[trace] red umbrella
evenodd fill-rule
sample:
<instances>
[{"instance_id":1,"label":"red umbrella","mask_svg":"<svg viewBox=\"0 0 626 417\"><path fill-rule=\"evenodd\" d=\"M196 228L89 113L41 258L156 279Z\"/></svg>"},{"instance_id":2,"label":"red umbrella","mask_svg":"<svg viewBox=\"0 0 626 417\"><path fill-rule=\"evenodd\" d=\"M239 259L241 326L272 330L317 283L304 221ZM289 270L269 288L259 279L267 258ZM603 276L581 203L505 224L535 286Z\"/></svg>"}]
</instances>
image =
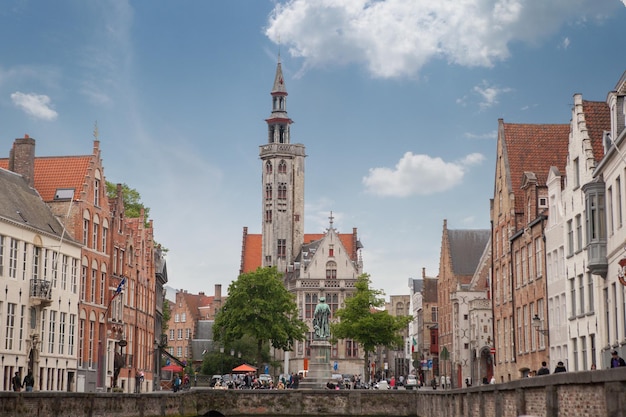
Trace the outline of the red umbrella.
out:
<instances>
[{"instance_id":1,"label":"red umbrella","mask_svg":"<svg viewBox=\"0 0 626 417\"><path fill-rule=\"evenodd\" d=\"M241 365L233 369L232 370L233 373L241 373L252 372L256 372L257 368L254 367L250 365L244 364Z\"/></svg>"},{"instance_id":2,"label":"red umbrella","mask_svg":"<svg viewBox=\"0 0 626 417\"><path fill-rule=\"evenodd\" d=\"M161 368L163 369L161 370L176 372L181 372L183 371L183 367L178 365L172 364L171 364Z\"/></svg>"}]
</instances>

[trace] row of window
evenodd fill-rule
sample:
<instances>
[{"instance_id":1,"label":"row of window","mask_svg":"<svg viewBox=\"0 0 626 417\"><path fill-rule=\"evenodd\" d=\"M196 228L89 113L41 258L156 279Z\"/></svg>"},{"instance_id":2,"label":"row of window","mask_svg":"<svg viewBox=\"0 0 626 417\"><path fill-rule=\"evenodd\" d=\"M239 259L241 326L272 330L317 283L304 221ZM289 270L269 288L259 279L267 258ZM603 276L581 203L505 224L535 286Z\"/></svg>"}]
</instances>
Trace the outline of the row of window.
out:
<instances>
[{"instance_id":1,"label":"row of window","mask_svg":"<svg viewBox=\"0 0 626 417\"><path fill-rule=\"evenodd\" d=\"M537 279L542 277L543 272L542 263L542 237L536 237L533 242L521 247L520 249L515 252L516 273L515 278L516 287L518 288Z\"/></svg>"},{"instance_id":2,"label":"row of window","mask_svg":"<svg viewBox=\"0 0 626 417\"><path fill-rule=\"evenodd\" d=\"M287 173L287 164L285 160L280 160L278 166L278 173ZM267 161L265 165L267 175L268 174L272 174L273 172L273 165L271 161Z\"/></svg>"},{"instance_id":3,"label":"row of window","mask_svg":"<svg viewBox=\"0 0 626 417\"><path fill-rule=\"evenodd\" d=\"M76 314L51 310L42 310L41 319L40 351L44 353L74 356L75 342L74 338L76 322ZM4 349L8 351L22 352L26 351L26 340L30 338L30 332L36 328L36 311L33 306L27 312L27 306L14 303L0 301L0 323L5 323ZM2 305L6 303L6 308Z\"/></svg>"},{"instance_id":4,"label":"row of window","mask_svg":"<svg viewBox=\"0 0 626 417\"><path fill-rule=\"evenodd\" d=\"M286 200L287 198L287 183L281 182L282 183L278 183L277 195L277 199L280 200ZM266 184L265 189L265 199L270 201L273 197L273 188L272 184Z\"/></svg>"},{"instance_id":5,"label":"row of window","mask_svg":"<svg viewBox=\"0 0 626 417\"><path fill-rule=\"evenodd\" d=\"M77 283L78 259L63 254L61 258L60 277L59 281L58 252L54 250L33 245L27 242L11 237L0 235L0 276L6 276L10 278L26 280L31 279L38 279L50 281L53 288L59 287L63 290L70 290L75 294L77 290Z\"/></svg>"},{"instance_id":6,"label":"row of window","mask_svg":"<svg viewBox=\"0 0 626 417\"><path fill-rule=\"evenodd\" d=\"M175 340L175 336L177 335L177 340L183 340L183 331L185 335L185 340L187 340L191 339L191 329L189 328L182 329L170 329L169 332L169 340Z\"/></svg>"}]
</instances>

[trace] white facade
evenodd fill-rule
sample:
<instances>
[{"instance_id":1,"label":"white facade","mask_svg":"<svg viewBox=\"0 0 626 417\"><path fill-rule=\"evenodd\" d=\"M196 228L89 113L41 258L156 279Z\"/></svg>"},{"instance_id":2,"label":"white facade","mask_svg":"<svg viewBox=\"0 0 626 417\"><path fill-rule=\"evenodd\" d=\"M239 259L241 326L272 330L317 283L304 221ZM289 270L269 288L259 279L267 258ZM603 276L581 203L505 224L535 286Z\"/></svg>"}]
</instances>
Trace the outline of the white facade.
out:
<instances>
[{"instance_id":1,"label":"white facade","mask_svg":"<svg viewBox=\"0 0 626 417\"><path fill-rule=\"evenodd\" d=\"M568 332L566 308L566 289L567 277L565 273L565 254L564 240L566 236L564 230L564 209L561 173L556 167L552 167L548 175L547 185L548 189L548 207L549 213L545 231L546 266L547 288L548 318L540 317L540 327L534 330L544 334L549 330L549 357L544 359L553 370L559 360L563 361L568 368Z\"/></svg>"},{"instance_id":2,"label":"white facade","mask_svg":"<svg viewBox=\"0 0 626 417\"><path fill-rule=\"evenodd\" d=\"M594 180L603 180L606 194L605 199L606 205L604 214L605 224L594 223L592 213L587 213L590 223L596 226L605 226L607 271L606 278L600 281L598 314L599 318L599 332L597 344L602 359L597 368L606 368L610 366L610 354L611 350L617 350L622 358L626 353L626 307L625 282L619 282L623 278L626 255L626 225L624 221L624 205L626 204L624 186L626 182L626 129L624 128L626 119L626 72L618 83L614 91L608 94L607 102L609 106L611 118L611 128L610 135L605 142L607 146L604 157L594 173Z\"/></svg>"},{"instance_id":3,"label":"white facade","mask_svg":"<svg viewBox=\"0 0 626 417\"><path fill-rule=\"evenodd\" d=\"M81 246L68 238L62 239L62 227L40 199L41 206L25 215L23 222L8 218L6 213L0 214L0 284L6 294L0 301L0 354L2 361L0 369L2 390L11 391L11 380L17 371L22 380L31 369L35 380L34 390L59 391L76 391L76 378L78 347L78 299ZM49 230L33 227L38 223L30 216L48 211L45 223L49 225ZM20 190L31 199L27 204L35 204L39 196L28 191ZM16 198L14 204L23 203Z\"/></svg>"}]
</instances>

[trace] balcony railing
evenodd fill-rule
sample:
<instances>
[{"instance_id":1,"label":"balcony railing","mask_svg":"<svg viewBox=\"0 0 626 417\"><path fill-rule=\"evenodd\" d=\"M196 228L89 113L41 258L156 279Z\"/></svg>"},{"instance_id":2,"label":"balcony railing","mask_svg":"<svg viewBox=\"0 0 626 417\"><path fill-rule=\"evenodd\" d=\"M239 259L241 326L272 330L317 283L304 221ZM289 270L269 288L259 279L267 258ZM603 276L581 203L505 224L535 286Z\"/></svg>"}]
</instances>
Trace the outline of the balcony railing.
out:
<instances>
[{"instance_id":1,"label":"balcony railing","mask_svg":"<svg viewBox=\"0 0 626 417\"><path fill-rule=\"evenodd\" d=\"M30 288L29 293L31 300L34 305L38 305L40 304L45 307L51 304L52 294L52 290L50 281L38 279L30 279Z\"/></svg>"}]
</instances>

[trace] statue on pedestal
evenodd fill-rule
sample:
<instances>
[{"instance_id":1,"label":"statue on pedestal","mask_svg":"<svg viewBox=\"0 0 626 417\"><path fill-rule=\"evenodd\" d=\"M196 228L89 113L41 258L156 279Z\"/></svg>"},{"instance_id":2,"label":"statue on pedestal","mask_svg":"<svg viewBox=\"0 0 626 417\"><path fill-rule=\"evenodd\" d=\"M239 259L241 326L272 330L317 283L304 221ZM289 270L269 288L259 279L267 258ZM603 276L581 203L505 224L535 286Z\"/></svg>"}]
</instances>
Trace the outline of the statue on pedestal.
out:
<instances>
[{"instance_id":1,"label":"statue on pedestal","mask_svg":"<svg viewBox=\"0 0 626 417\"><path fill-rule=\"evenodd\" d=\"M319 302L316 306L314 313L313 320L314 336L314 340L327 340L330 336L330 331L329 322L331 311L329 305L325 301L325 297L321 296Z\"/></svg>"}]
</instances>

